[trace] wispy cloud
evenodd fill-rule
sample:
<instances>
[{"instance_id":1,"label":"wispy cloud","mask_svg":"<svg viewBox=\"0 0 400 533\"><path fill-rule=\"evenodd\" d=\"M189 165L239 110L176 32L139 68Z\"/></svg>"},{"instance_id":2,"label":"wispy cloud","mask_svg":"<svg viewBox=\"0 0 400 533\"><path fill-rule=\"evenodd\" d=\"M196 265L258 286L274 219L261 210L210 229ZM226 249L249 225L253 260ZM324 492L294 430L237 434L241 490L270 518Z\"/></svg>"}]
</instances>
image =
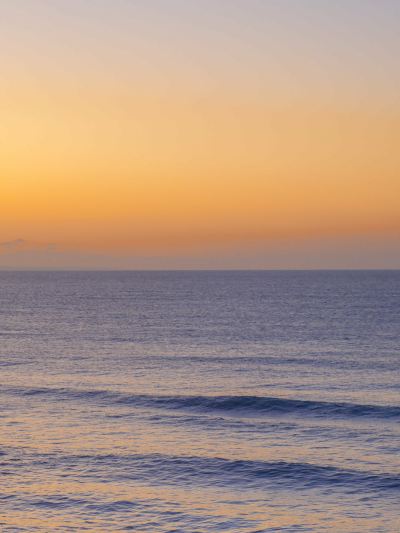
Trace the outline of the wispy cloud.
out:
<instances>
[{"instance_id":1,"label":"wispy cloud","mask_svg":"<svg viewBox=\"0 0 400 533\"><path fill-rule=\"evenodd\" d=\"M24 239L20 238L12 241L8 241L0 243L0 246L6 246L11 251L15 250L14 249L13 247L17 246L20 244L28 242Z\"/></svg>"},{"instance_id":2,"label":"wispy cloud","mask_svg":"<svg viewBox=\"0 0 400 533\"><path fill-rule=\"evenodd\" d=\"M9 250L10 250L14 249L12 247L13 243L11 242L2 242L1 244L0 242L0 246L7 246Z\"/></svg>"}]
</instances>

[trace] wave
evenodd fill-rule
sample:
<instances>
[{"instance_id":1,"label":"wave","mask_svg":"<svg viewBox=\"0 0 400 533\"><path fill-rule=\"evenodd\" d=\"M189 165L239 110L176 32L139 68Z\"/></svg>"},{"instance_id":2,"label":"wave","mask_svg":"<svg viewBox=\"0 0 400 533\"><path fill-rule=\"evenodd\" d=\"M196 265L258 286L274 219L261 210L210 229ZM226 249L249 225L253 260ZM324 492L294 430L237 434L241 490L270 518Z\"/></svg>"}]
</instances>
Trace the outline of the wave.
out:
<instances>
[{"instance_id":1,"label":"wave","mask_svg":"<svg viewBox=\"0 0 400 533\"><path fill-rule=\"evenodd\" d=\"M400 407L360 404L289 399L274 397L244 396L194 396L172 395L123 394L102 390L85 390L64 388L56 389L40 388L42 389L8 389L9 392L31 396L40 395L49 395L54 396L59 400L76 399L89 401L94 400L107 403L129 405L136 408L147 408L169 410L176 410L206 413L216 413L243 416L308 416L322 418L370 418L396 421L400 419Z\"/></svg>"},{"instance_id":2,"label":"wave","mask_svg":"<svg viewBox=\"0 0 400 533\"><path fill-rule=\"evenodd\" d=\"M170 482L173 475L177 475L180 483L199 479L204 482L208 480L214 485L220 484L226 486L226 484L263 486L267 483L277 486L290 486L299 489L325 486L333 488L335 486L349 487L353 490L369 490L375 491L400 489L400 477L384 474L374 474L369 472L347 471L339 468L302 463L257 461L253 460L231 460L220 458L150 456L150 458L142 457L135 459L144 474L150 475L150 479L156 472L157 477Z\"/></svg>"},{"instance_id":3,"label":"wave","mask_svg":"<svg viewBox=\"0 0 400 533\"><path fill-rule=\"evenodd\" d=\"M133 481L153 485L163 484L184 486L195 484L226 487L232 486L246 490L255 488L264 490L284 488L292 490L300 490L318 488L322 490L337 490L356 492L400 491L400 477L386 473L342 469L334 466L323 466L306 463L284 462L286 461L272 462L257 460L237 460L215 457L187 456L175 456L159 454L137 455L109 454L105 455L41 456L35 455L31 458L36 465L57 470L68 466L71 475L78 475L95 480L98 476L103 479L106 472L106 477L121 482Z\"/></svg>"},{"instance_id":4,"label":"wave","mask_svg":"<svg viewBox=\"0 0 400 533\"><path fill-rule=\"evenodd\" d=\"M400 407L368 405L297 400L272 397L242 396L215 396L211 397L203 396L127 396L119 399L119 403L139 403L151 407L158 407L170 409L194 409L207 412L217 411L235 413L248 412L258 415L290 415L300 413L323 417L330 416L359 417L400 418Z\"/></svg>"}]
</instances>

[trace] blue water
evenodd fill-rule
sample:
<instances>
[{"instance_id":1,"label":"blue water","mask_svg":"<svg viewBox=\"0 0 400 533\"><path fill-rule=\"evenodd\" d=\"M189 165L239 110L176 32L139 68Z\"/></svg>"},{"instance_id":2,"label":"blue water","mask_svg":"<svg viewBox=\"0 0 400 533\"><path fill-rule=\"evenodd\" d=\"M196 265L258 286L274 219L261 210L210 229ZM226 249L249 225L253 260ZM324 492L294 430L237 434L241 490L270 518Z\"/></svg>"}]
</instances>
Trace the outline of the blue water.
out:
<instances>
[{"instance_id":1,"label":"blue water","mask_svg":"<svg viewBox=\"0 0 400 533\"><path fill-rule=\"evenodd\" d=\"M274 532L397 533L400 528L400 272L0 272L0 531L5 532L230 532Z\"/></svg>"}]
</instances>

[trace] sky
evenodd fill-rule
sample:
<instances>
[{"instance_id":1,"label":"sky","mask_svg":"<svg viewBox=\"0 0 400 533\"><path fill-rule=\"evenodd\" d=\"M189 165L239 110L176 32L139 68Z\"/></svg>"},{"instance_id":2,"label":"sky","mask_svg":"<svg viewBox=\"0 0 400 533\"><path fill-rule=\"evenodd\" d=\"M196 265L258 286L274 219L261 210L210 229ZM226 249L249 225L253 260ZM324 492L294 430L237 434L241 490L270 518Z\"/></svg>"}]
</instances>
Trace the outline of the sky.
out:
<instances>
[{"instance_id":1,"label":"sky","mask_svg":"<svg viewBox=\"0 0 400 533\"><path fill-rule=\"evenodd\" d=\"M0 268L400 268L400 3L396 0L86 0L16 0L0 4Z\"/></svg>"}]
</instances>

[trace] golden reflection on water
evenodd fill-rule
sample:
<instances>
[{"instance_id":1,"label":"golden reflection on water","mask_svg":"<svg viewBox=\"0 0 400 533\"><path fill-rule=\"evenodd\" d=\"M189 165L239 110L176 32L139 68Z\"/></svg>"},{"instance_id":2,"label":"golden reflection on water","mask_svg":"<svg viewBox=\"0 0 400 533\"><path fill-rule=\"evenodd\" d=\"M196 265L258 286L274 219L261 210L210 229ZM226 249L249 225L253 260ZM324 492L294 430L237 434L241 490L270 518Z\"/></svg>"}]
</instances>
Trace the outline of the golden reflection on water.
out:
<instances>
[{"instance_id":1,"label":"golden reflection on water","mask_svg":"<svg viewBox=\"0 0 400 533\"><path fill-rule=\"evenodd\" d=\"M127 501L134 502L130 514L116 523L112 517L106 519L107 513L103 513L105 518L99 519L92 514L90 520L75 514L70 516L67 506L49 511L38 510L34 512L30 511L28 516L24 510L10 514L0 512L0 520L7 523L8 527L32 530L37 527L42 531L65 531L70 528L75 531L87 531L99 533L121 530L121 525L132 526L132 531L141 531L152 522L142 512L142 504L146 501L154 505L158 511L157 529L163 531L171 531L169 522L163 520L162 513L175 512L179 515L199 516L199 523L204 520L204 515L212 515L214 521L224 521L228 520L237 521L251 519L258 527L267 528L287 529L295 527L311 530L350 533L360 532L362 527L367 531L379 531L386 520L374 517L366 519L356 516L338 517L336 510L324 509L323 515L317 504L312 511L299 501L299 507L288 510L284 498L278 496L273 500L262 505L249 502L252 496L258 499L260 495L245 493L242 501L237 493L228 494L224 493L224 501L220 500L217 493L210 491L207 497L192 490L176 490L169 487L161 488L138 487L134 490L119 491L113 487L103 487L99 485L62 484L56 494L73 494L75 498L87 499L92 495L100 502L103 495L116 501ZM32 494L47 496L52 493L53 485L34 485L32 487ZM228 531L255 532L254 527L244 528L233 528ZM180 502L178 509L174 502ZM226 497L231 497L231 501L226 501ZM350 516L352 509L348 509Z\"/></svg>"},{"instance_id":2,"label":"golden reflection on water","mask_svg":"<svg viewBox=\"0 0 400 533\"><path fill-rule=\"evenodd\" d=\"M297 420L274 418L253 419L255 424L263 423L265 428L263 435L253 435L250 431L244 448L240 417L232 418L231 433L228 437L222 433L217 422L207 415L196 415L197 423L203 418L209 425L208 429L202 428L202 438L183 422L189 414L170 414L175 423L169 426L164 420L150 412L146 416L142 411L140 415L129 409L120 409L118 416L128 416L129 422L123 423L120 418L102 418L100 424L92 421L89 433L85 424L85 411L76 406L71 412L65 405L47 417L39 415L32 417L29 412L16 418L5 419L4 424L8 431L2 435L2 445L26 447L42 454L50 453L83 454L163 454L173 456L223 457L231 460L294 461L300 463L322 463L345 468L348 461L356 462L358 470L371 472L371 464L390 474L400 474L400 466L396 456L382 457L375 448L361 447L356 429L363 432L371 429L367 421L356 426L341 420L340 423L308 420L306 431ZM288 427L302 434L303 444L300 449L284 432ZM399 431L390 424L381 422L381 431L396 440ZM337 432L340 438L339 428L347 438L342 446L339 438L334 448L331 441L332 430ZM247 426L251 428L251 422L247 421Z\"/></svg>"},{"instance_id":3,"label":"golden reflection on water","mask_svg":"<svg viewBox=\"0 0 400 533\"><path fill-rule=\"evenodd\" d=\"M45 478L39 467L31 466L29 476L25 479L23 471L6 479L5 487L8 497L24 494L24 498L38 503L37 510L30 509L28 514L23 508L12 513L0 513L1 520L9 528L32 531L89 531L95 533L108 533L116 528L115 516L104 511L101 519L88 519L93 513L90 506L118 502L129 506L129 512L118 518L118 531L123 523L138 532L151 527L151 522L145 511L150 502L158 511L158 517L154 516L159 531L170 531L170 523L163 517L163 513L175 512L178 525L180 516L199 516L203 522L209 514L214 521L248 521L264 528L287 529L295 527L345 533L359 532L361 526L378 531L382 524L382 518L372 517L364 520L351 514L345 503L338 518L337 509L320 508L318 501L318 490L291 495L292 506L289 513L284 490L278 490L266 499L264 493L256 490L221 491L218 486L199 489L192 486L151 486L151 481L125 478L121 480L90 480L90 458L85 468L84 454L102 457L115 454L163 454L177 456L225 457L271 461L286 458L293 460L318 459L318 449L314 446L300 450L282 441L276 447L254 442L244 450L235 439L220 441L216 427L217 437L196 441L182 430L180 434L175 428L169 428L153 419L153 428L149 421L134 417L130 423L116 425L111 421L93 427L94 431L87 433L84 423L85 413L81 412L81 424L74 423L64 406L64 417L57 410L49 417L31 417L27 415L6 419L7 433L3 434L2 449L19 447L20 452L14 466L32 453L38 454L45 462L47 457L62 457L69 454L73 465L75 455L81 458L80 473L64 467L61 461L55 470L47 469ZM69 513L69 498L83 505L81 513ZM40 505L40 501L46 501L50 498L57 503L49 510ZM228 531L253 532L254 528L249 525ZM343 450L332 450L332 462L338 453L344 461ZM358 462L371 461L371 457L359 456ZM310 510L310 493L316 499ZM347 452L349 458L354 451Z\"/></svg>"}]
</instances>

